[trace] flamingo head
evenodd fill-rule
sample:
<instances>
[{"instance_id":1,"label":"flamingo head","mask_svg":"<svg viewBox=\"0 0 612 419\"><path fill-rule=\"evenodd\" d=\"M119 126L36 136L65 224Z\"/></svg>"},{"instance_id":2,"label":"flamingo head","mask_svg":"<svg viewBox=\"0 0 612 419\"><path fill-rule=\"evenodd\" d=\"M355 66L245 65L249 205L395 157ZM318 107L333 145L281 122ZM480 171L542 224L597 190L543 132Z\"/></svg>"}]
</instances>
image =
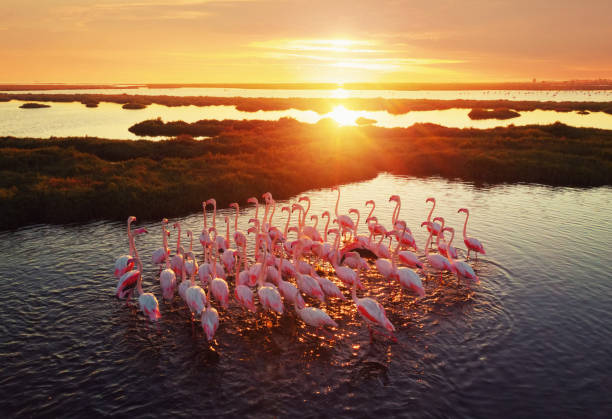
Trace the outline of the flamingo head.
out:
<instances>
[{"instance_id":1,"label":"flamingo head","mask_svg":"<svg viewBox=\"0 0 612 419\"><path fill-rule=\"evenodd\" d=\"M295 231L297 234L298 232L298 228L295 226L291 226L293 227L289 227L288 232L289 233Z\"/></svg>"},{"instance_id":2,"label":"flamingo head","mask_svg":"<svg viewBox=\"0 0 612 419\"><path fill-rule=\"evenodd\" d=\"M291 210L289 206L284 206L281 208L281 212L287 211L289 214L291 211Z\"/></svg>"},{"instance_id":3,"label":"flamingo head","mask_svg":"<svg viewBox=\"0 0 612 419\"><path fill-rule=\"evenodd\" d=\"M296 203L292 205L292 212L293 212L297 209L301 211L303 211L304 210L302 205Z\"/></svg>"},{"instance_id":4,"label":"flamingo head","mask_svg":"<svg viewBox=\"0 0 612 419\"><path fill-rule=\"evenodd\" d=\"M452 233L454 233L454 228L450 227L446 227L441 231L448 231Z\"/></svg>"},{"instance_id":5,"label":"flamingo head","mask_svg":"<svg viewBox=\"0 0 612 419\"><path fill-rule=\"evenodd\" d=\"M254 233L258 232L256 227L251 227L247 229L247 234Z\"/></svg>"},{"instance_id":6,"label":"flamingo head","mask_svg":"<svg viewBox=\"0 0 612 419\"><path fill-rule=\"evenodd\" d=\"M225 223L229 223L229 216L226 216L224 217Z\"/></svg>"},{"instance_id":7,"label":"flamingo head","mask_svg":"<svg viewBox=\"0 0 612 419\"><path fill-rule=\"evenodd\" d=\"M316 215L311 215L310 220L314 220L312 219L318 220L318 216Z\"/></svg>"},{"instance_id":8,"label":"flamingo head","mask_svg":"<svg viewBox=\"0 0 612 419\"><path fill-rule=\"evenodd\" d=\"M179 222L175 222L173 225L174 230L175 229L180 228L180 224Z\"/></svg>"},{"instance_id":9,"label":"flamingo head","mask_svg":"<svg viewBox=\"0 0 612 419\"><path fill-rule=\"evenodd\" d=\"M426 225L431 226L432 224L431 222L425 221L423 223L422 221L421 227L426 226Z\"/></svg>"},{"instance_id":10,"label":"flamingo head","mask_svg":"<svg viewBox=\"0 0 612 419\"><path fill-rule=\"evenodd\" d=\"M325 217L326 215L329 219L330 215L329 211L324 211L322 215L321 214L321 218Z\"/></svg>"},{"instance_id":11,"label":"flamingo head","mask_svg":"<svg viewBox=\"0 0 612 419\"><path fill-rule=\"evenodd\" d=\"M358 209L352 208L350 210L349 208L349 213L353 213L358 215L360 214Z\"/></svg>"},{"instance_id":12,"label":"flamingo head","mask_svg":"<svg viewBox=\"0 0 612 419\"><path fill-rule=\"evenodd\" d=\"M130 223L131 225L131 223L136 221L136 217L134 216L129 216L127 221L129 225Z\"/></svg>"},{"instance_id":13,"label":"flamingo head","mask_svg":"<svg viewBox=\"0 0 612 419\"><path fill-rule=\"evenodd\" d=\"M334 186L330 189L333 191L339 191L339 187L338 186Z\"/></svg>"},{"instance_id":14,"label":"flamingo head","mask_svg":"<svg viewBox=\"0 0 612 419\"><path fill-rule=\"evenodd\" d=\"M234 202L235 203L231 203L230 202L229 207L232 207L238 209L239 205L238 203Z\"/></svg>"},{"instance_id":15,"label":"flamingo head","mask_svg":"<svg viewBox=\"0 0 612 419\"><path fill-rule=\"evenodd\" d=\"M441 224L444 225L445 221L443 217L434 217L433 221L435 222L436 221L440 221Z\"/></svg>"},{"instance_id":16,"label":"flamingo head","mask_svg":"<svg viewBox=\"0 0 612 419\"><path fill-rule=\"evenodd\" d=\"M252 203L256 205L258 205L258 199L256 197L252 197L247 199L247 203Z\"/></svg>"},{"instance_id":17,"label":"flamingo head","mask_svg":"<svg viewBox=\"0 0 612 419\"><path fill-rule=\"evenodd\" d=\"M132 234L137 235L143 234L147 234L148 232L146 228L144 227L140 228L139 228L133 231Z\"/></svg>"},{"instance_id":18,"label":"flamingo head","mask_svg":"<svg viewBox=\"0 0 612 419\"><path fill-rule=\"evenodd\" d=\"M209 233L214 232L215 236L217 235L217 231L215 227L210 227L208 230Z\"/></svg>"},{"instance_id":19,"label":"flamingo head","mask_svg":"<svg viewBox=\"0 0 612 419\"><path fill-rule=\"evenodd\" d=\"M375 204L374 200L368 200L368 202L367 200L365 204L366 206L370 204L372 205L376 205Z\"/></svg>"},{"instance_id":20,"label":"flamingo head","mask_svg":"<svg viewBox=\"0 0 612 419\"><path fill-rule=\"evenodd\" d=\"M298 202L300 202L305 201L310 202L310 198L307 196L303 196L299 198Z\"/></svg>"},{"instance_id":21,"label":"flamingo head","mask_svg":"<svg viewBox=\"0 0 612 419\"><path fill-rule=\"evenodd\" d=\"M466 212L464 213L469 214L469 210L466 208L461 208L457 211L460 212Z\"/></svg>"},{"instance_id":22,"label":"flamingo head","mask_svg":"<svg viewBox=\"0 0 612 419\"><path fill-rule=\"evenodd\" d=\"M426 203L431 202L433 202L435 205L435 199L436 198L430 197L426 199Z\"/></svg>"},{"instance_id":23,"label":"flamingo head","mask_svg":"<svg viewBox=\"0 0 612 419\"><path fill-rule=\"evenodd\" d=\"M389 198L389 202L390 202L394 201L392 202L400 203L400 199L399 195L393 195Z\"/></svg>"},{"instance_id":24,"label":"flamingo head","mask_svg":"<svg viewBox=\"0 0 612 419\"><path fill-rule=\"evenodd\" d=\"M378 220L376 216L371 216L373 217L369 217L366 219L366 223L368 224L371 222L369 221L374 221L376 224L378 221Z\"/></svg>"},{"instance_id":25,"label":"flamingo head","mask_svg":"<svg viewBox=\"0 0 612 419\"><path fill-rule=\"evenodd\" d=\"M253 223L255 228L259 226L259 220L256 218L253 218L249 219L248 223Z\"/></svg>"},{"instance_id":26,"label":"flamingo head","mask_svg":"<svg viewBox=\"0 0 612 419\"><path fill-rule=\"evenodd\" d=\"M263 198L267 201L272 199L272 194L269 192L267 192L263 194L262 197Z\"/></svg>"},{"instance_id":27,"label":"flamingo head","mask_svg":"<svg viewBox=\"0 0 612 419\"><path fill-rule=\"evenodd\" d=\"M208 203L208 201L202 201L202 206L205 210Z\"/></svg>"},{"instance_id":28,"label":"flamingo head","mask_svg":"<svg viewBox=\"0 0 612 419\"><path fill-rule=\"evenodd\" d=\"M213 198L211 198L206 201L207 206L208 205L212 205L216 207L216 200Z\"/></svg>"},{"instance_id":29,"label":"flamingo head","mask_svg":"<svg viewBox=\"0 0 612 419\"><path fill-rule=\"evenodd\" d=\"M167 225L169 222L167 218L163 218L162 220L162 224L165 225Z\"/></svg>"}]
</instances>

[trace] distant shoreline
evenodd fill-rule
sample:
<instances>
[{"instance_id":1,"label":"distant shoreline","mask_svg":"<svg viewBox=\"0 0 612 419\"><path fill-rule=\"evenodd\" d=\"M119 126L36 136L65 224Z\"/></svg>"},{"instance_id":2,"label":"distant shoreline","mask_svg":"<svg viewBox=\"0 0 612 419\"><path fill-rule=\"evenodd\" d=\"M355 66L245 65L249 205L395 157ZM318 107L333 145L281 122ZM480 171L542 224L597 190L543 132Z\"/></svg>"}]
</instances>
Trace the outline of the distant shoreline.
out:
<instances>
[{"instance_id":1,"label":"distant shoreline","mask_svg":"<svg viewBox=\"0 0 612 419\"><path fill-rule=\"evenodd\" d=\"M79 102L85 105L103 102L134 106L140 105L145 106L155 104L172 107L181 106L235 106L237 110L247 112L268 111L282 111L292 109L317 112L323 114L331 112L336 106L341 105L350 110L363 111L385 111L397 115L415 111L427 111L453 109L498 109L502 108L517 111L550 110L562 112L580 111L612 113L612 102L560 101L518 101L514 100L428 99L358 98L313 98L293 97L289 98L243 97L144 95L76 93L0 93L0 102L15 100L31 102Z\"/></svg>"},{"instance_id":2,"label":"distant shoreline","mask_svg":"<svg viewBox=\"0 0 612 419\"><path fill-rule=\"evenodd\" d=\"M224 88L247 89L294 90L335 90L341 88L345 90L395 90L399 91L444 90L543 90L547 91L570 90L612 90L612 80L603 79L597 80L542 81L538 82L493 82L471 83L338 83L144 83L108 84L100 83L96 84L44 83L36 84L4 83L0 84L0 91L31 91L54 90L101 89L136 89L140 88L161 89L184 88Z\"/></svg>"}]
</instances>

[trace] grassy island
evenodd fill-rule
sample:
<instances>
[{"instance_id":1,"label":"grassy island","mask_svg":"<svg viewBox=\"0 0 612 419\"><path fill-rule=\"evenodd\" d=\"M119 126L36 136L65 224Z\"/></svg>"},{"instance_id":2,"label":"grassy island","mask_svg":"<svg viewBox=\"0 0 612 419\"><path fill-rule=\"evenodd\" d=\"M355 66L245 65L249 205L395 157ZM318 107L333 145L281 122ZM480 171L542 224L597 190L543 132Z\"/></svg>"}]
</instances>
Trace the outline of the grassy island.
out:
<instances>
[{"instance_id":1,"label":"grassy island","mask_svg":"<svg viewBox=\"0 0 612 419\"><path fill-rule=\"evenodd\" d=\"M50 107L50 105L38 103L25 103L20 106L19 107L19 108L26 109L48 108Z\"/></svg>"},{"instance_id":2,"label":"grassy island","mask_svg":"<svg viewBox=\"0 0 612 419\"><path fill-rule=\"evenodd\" d=\"M520 117L520 113L514 111L509 109L504 108L498 109L485 109L477 108L479 109L474 109L468 113L469 118L473 120L492 119L504 120L513 118Z\"/></svg>"},{"instance_id":3,"label":"grassy island","mask_svg":"<svg viewBox=\"0 0 612 419\"><path fill-rule=\"evenodd\" d=\"M430 124L418 124L408 128L383 128L371 126L340 127L330 120L323 120L316 124L305 124L286 118L279 121L199 121L193 124L178 122L146 121L131 128L154 134L177 136L175 140L155 141L112 140L92 138L0 138L0 228L4 229L39 222L61 223L97 219L123 219L131 213L145 219L179 216L197 211L203 199L215 197L222 207L236 200L243 202L249 197L270 190L277 198L285 198L309 189L368 179L382 172L426 177L435 175L477 183L532 182L553 185L594 186L612 184L612 131L570 127L559 123L547 126L504 127L484 130L447 128ZM211 136L205 140L195 140L186 134Z\"/></svg>"}]
</instances>

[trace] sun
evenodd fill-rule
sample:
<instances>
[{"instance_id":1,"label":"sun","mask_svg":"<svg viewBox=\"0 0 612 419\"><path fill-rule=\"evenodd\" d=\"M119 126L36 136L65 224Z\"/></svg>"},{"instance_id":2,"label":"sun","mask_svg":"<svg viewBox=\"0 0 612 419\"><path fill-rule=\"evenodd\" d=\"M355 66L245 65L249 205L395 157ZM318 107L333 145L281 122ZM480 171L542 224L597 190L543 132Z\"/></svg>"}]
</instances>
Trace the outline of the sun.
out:
<instances>
[{"instance_id":1,"label":"sun","mask_svg":"<svg viewBox=\"0 0 612 419\"><path fill-rule=\"evenodd\" d=\"M354 111L348 110L342 105L338 105L333 108L334 109L325 116L333 119L340 125L356 125L356 120L358 116L358 113Z\"/></svg>"}]
</instances>

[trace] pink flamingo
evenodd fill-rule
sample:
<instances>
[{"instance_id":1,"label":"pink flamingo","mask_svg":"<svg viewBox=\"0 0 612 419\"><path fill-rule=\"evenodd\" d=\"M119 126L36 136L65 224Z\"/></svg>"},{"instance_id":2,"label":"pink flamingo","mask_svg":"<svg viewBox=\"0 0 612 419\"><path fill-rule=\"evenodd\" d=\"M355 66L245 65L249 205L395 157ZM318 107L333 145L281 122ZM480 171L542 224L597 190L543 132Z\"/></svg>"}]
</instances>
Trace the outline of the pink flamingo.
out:
<instances>
[{"instance_id":1,"label":"pink flamingo","mask_svg":"<svg viewBox=\"0 0 612 419\"><path fill-rule=\"evenodd\" d=\"M122 275L118 280L116 291L116 296L121 299L128 297L127 301L129 301L137 282L140 275L140 270L129 270ZM129 233L130 240L129 244L131 252L134 253L135 247L135 237L141 234L147 233L146 228L141 228Z\"/></svg>"},{"instance_id":2,"label":"pink flamingo","mask_svg":"<svg viewBox=\"0 0 612 419\"><path fill-rule=\"evenodd\" d=\"M396 203L396 207L394 209L392 216L392 221L391 225L394 226L399 218L399 214L401 209L401 198L397 195L393 195L389 198L389 202L394 202Z\"/></svg>"},{"instance_id":3,"label":"pink flamingo","mask_svg":"<svg viewBox=\"0 0 612 419\"><path fill-rule=\"evenodd\" d=\"M173 223L173 228L178 230L177 242L176 249L176 253L171 259L170 263L172 268L176 275L180 274L183 268L184 261L183 254L184 251L180 245L181 239L181 226L179 222Z\"/></svg>"},{"instance_id":4,"label":"pink flamingo","mask_svg":"<svg viewBox=\"0 0 612 419\"><path fill-rule=\"evenodd\" d=\"M229 241L229 237L225 238L223 236L215 234L215 240L217 241L218 247L221 251L225 251L229 246L228 239ZM216 217L217 207L215 198L211 198L205 202L208 204L213 205L213 227L217 232L216 227Z\"/></svg>"},{"instance_id":5,"label":"pink flamingo","mask_svg":"<svg viewBox=\"0 0 612 419\"><path fill-rule=\"evenodd\" d=\"M283 280L282 274L284 262L289 262L283 258L283 253L282 250L278 259L278 269L277 267L278 277L277 285L280 293L284 299L295 305L299 308L305 308L305 303L301 294L296 286L291 283L287 281Z\"/></svg>"},{"instance_id":6,"label":"pink flamingo","mask_svg":"<svg viewBox=\"0 0 612 419\"><path fill-rule=\"evenodd\" d=\"M198 266L197 262L193 256L190 260L185 259L184 262L185 269L188 275L195 275L198 271ZM190 241L189 252L187 253L192 253L193 255L193 233L191 230L187 230L187 236L189 237Z\"/></svg>"},{"instance_id":7,"label":"pink flamingo","mask_svg":"<svg viewBox=\"0 0 612 419\"><path fill-rule=\"evenodd\" d=\"M139 295L139 299L138 299L140 308L143 313L148 316L150 321L157 321L161 316L157 299L152 293L144 293L142 286L142 274L143 270L141 261L134 243L133 244L133 248L139 271L138 275L137 284L137 288Z\"/></svg>"},{"instance_id":8,"label":"pink flamingo","mask_svg":"<svg viewBox=\"0 0 612 419\"><path fill-rule=\"evenodd\" d=\"M357 298L356 291L356 285L358 281L354 281L351 288L352 298L359 314L366 322L370 331L370 336L372 339L372 332L371 325L380 326L385 329L390 333L390 337L395 340L393 333L396 329L387 317L384 309L380 303L374 299L369 297Z\"/></svg>"},{"instance_id":9,"label":"pink flamingo","mask_svg":"<svg viewBox=\"0 0 612 419\"><path fill-rule=\"evenodd\" d=\"M462 261L454 260L454 256L449 255L449 259L454 268L455 272L459 281L461 277L467 278L477 283L479 282L479 279L475 273L470 265ZM442 230L442 235L445 229L446 230L451 232L451 238L449 242L449 248L454 238L454 229L450 227L447 227Z\"/></svg>"},{"instance_id":10,"label":"pink flamingo","mask_svg":"<svg viewBox=\"0 0 612 419\"><path fill-rule=\"evenodd\" d=\"M207 202L203 200L202 204L203 210L203 222L204 226L199 238L201 244L204 252L203 259L205 262L207 259L207 254L208 250L212 245L212 241L210 237L209 232L207 225L207 217L206 210Z\"/></svg>"},{"instance_id":11,"label":"pink flamingo","mask_svg":"<svg viewBox=\"0 0 612 419\"><path fill-rule=\"evenodd\" d=\"M479 240L475 238L468 237L466 233L466 229L469 216L469 210L466 208L462 208L457 211L466 213L466 217L463 230L463 234L464 242L468 249L468 253L467 257L469 258L469 254L470 250L476 252L476 260L478 252L484 255L486 254L483 246Z\"/></svg>"},{"instance_id":12,"label":"pink flamingo","mask_svg":"<svg viewBox=\"0 0 612 419\"><path fill-rule=\"evenodd\" d=\"M299 317L308 325L314 327L322 329L325 326L338 327L338 324L323 310L318 308L312 307L298 307L297 303L294 303L294 308Z\"/></svg>"},{"instance_id":13,"label":"pink flamingo","mask_svg":"<svg viewBox=\"0 0 612 419\"><path fill-rule=\"evenodd\" d=\"M328 234L336 234L334 250L330 251L330 261L335 271L337 277L345 284L349 286L354 284L356 282L360 289L363 289L363 285L362 285L356 272L350 268L346 266L341 266L339 262L340 260L340 253L338 249L339 241L339 234L340 234L338 229L329 229Z\"/></svg>"},{"instance_id":14,"label":"pink flamingo","mask_svg":"<svg viewBox=\"0 0 612 419\"><path fill-rule=\"evenodd\" d=\"M207 303L206 310L202 314L201 323L203 330L206 335L208 341L210 342L213 338L219 326L219 318L217 310L211 306L210 299L210 289L209 287L207 297Z\"/></svg>"},{"instance_id":15,"label":"pink flamingo","mask_svg":"<svg viewBox=\"0 0 612 419\"><path fill-rule=\"evenodd\" d=\"M222 307L227 308L229 301L229 288L227 283L224 279L217 276L217 267L216 256L214 256L213 261L213 278L209 285L214 298L220 303ZM214 243L215 253L219 253L218 244L219 243L216 239L216 230Z\"/></svg>"},{"instance_id":16,"label":"pink flamingo","mask_svg":"<svg viewBox=\"0 0 612 419\"><path fill-rule=\"evenodd\" d=\"M335 212L336 218L338 221L340 234L343 235L347 230L350 231L356 229L353 220L347 215L339 215L338 209L339 205L340 197L340 190L338 186L334 186L331 191L337 191L338 193L337 199L335 207Z\"/></svg>"},{"instance_id":17,"label":"pink flamingo","mask_svg":"<svg viewBox=\"0 0 612 419\"><path fill-rule=\"evenodd\" d=\"M195 312L198 316L203 312L207 304L207 297L205 292L200 286L196 285L195 280L195 272L192 272L190 276L190 285L186 292L186 301L192 315L192 320ZM192 258L195 262L195 255L191 252L187 252L187 259Z\"/></svg>"},{"instance_id":18,"label":"pink flamingo","mask_svg":"<svg viewBox=\"0 0 612 419\"><path fill-rule=\"evenodd\" d=\"M132 243L131 226L132 222L136 221L136 217L130 216L127 220L127 233L128 237L129 251L128 255L119 256L116 260L115 264L114 275L119 278L129 271L133 269L134 265L133 252L132 247Z\"/></svg>"},{"instance_id":19,"label":"pink flamingo","mask_svg":"<svg viewBox=\"0 0 612 419\"><path fill-rule=\"evenodd\" d=\"M260 302L264 310L274 311L279 314L283 314L283 305L280 293L277 288L268 283L265 286L263 280L266 274L267 264L264 264L258 275L258 289L257 291ZM267 256L267 245L264 239L264 261Z\"/></svg>"},{"instance_id":20,"label":"pink flamingo","mask_svg":"<svg viewBox=\"0 0 612 419\"><path fill-rule=\"evenodd\" d=\"M235 266L236 260L236 250L232 249L228 246L221 256L222 261L226 272L229 273L233 271ZM225 216L225 220L227 228L227 238L230 234L229 223L229 217Z\"/></svg>"},{"instance_id":21,"label":"pink flamingo","mask_svg":"<svg viewBox=\"0 0 612 419\"><path fill-rule=\"evenodd\" d=\"M409 289L417 293L422 298L425 294L424 288L421 280L417 273L411 269L406 267L402 267L398 268L395 261L395 258L392 259L393 266L394 276L398 281L401 287L404 288ZM402 244L398 242L397 247L394 254L399 255L399 249ZM405 234L406 227L405 223L403 224L402 234Z\"/></svg>"},{"instance_id":22,"label":"pink flamingo","mask_svg":"<svg viewBox=\"0 0 612 419\"><path fill-rule=\"evenodd\" d=\"M444 237L445 221L443 217L435 217L433 221L440 221L441 225L441 230L437 237L436 243L439 253L446 257L450 260L451 256L456 259L458 257L456 248L449 246L446 242ZM449 256L449 252L451 253Z\"/></svg>"},{"instance_id":23,"label":"pink flamingo","mask_svg":"<svg viewBox=\"0 0 612 419\"><path fill-rule=\"evenodd\" d=\"M431 216L436 206L436 202L435 198L431 197L426 199L426 203L430 202L434 202L432 208L429 213L426 222L427 220L427 229L436 237L441 230L441 225L437 223L430 223L431 219Z\"/></svg>"},{"instance_id":24,"label":"pink flamingo","mask_svg":"<svg viewBox=\"0 0 612 419\"><path fill-rule=\"evenodd\" d=\"M166 228L167 223L168 225L168 221L165 217L162 221L162 232L163 246L155 250L152 255L152 261L154 265L158 265L165 262L170 252L167 239L170 233Z\"/></svg>"},{"instance_id":25,"label":"pink flamingo","mask_svg":"<svg viewBox=\"0 0 612 419\"><path fill-rule=\"evenodd\" d=\"M397 240L401 242L401 244L405 246L414 248L415 251L418 251L418 246L417 248L416 242L410 230L407 226L404 220L397 220L394 226L393 234L395 234ZM403 234L399 234L399 230L404 229Z\"/></svg>"},{"instance_id":26,"label":"pink flamingo","mask_svg":"<svg viewBox=\"0 0 612 419\"><path fill-rule=\"evenodd\" d=\"M297 273L296 278L297 284L299 289L306 294L323 302L325 298L323 291L319 283L313 276L306 274L301 273L300 266L298 262L301 255L302 245L301 241L297 243L297 247L294 251L294 265L296 269ZM312 271L312 266L311 268L309 264L309 266Z\"/></svg>"},{"instance_id":27,"label":"pink flamingo","mask_svg":"<svg viewBox=\"0 0 612 419\"><path fill-rule=\"evenodd\" d=\"M230 207L234 207L236 209L236 213L234 223L234 241L236 245L237 248L241 248L246 245L247 240L245 235L242 231L238 230L238 220L240 211L239 208L239 204L235 202L230 204Z\"/></svg>"},{"instance_id":28,"label":"pink flamingo","mask_svg":"<svg viewBox=\"0 0 612 419\"><path fill-rule=\"evenodd\" d=\"M430 226L433 223L425 221L420 226L428 226L429 234L425 249L425 253L426 257L430 264L433 268L440 271L440 279L441 277L442 271L446 271L453 272L453 268L449 260L445 257L439 254L430 254L429 250L429 246L431 242L433 234L434 228Z\"/></svg>"},{"instance_id":29,"label":"pink flamingo","mask_svg":"<svg viewBox=\"0 0 612 419\"><path fill-rule=\"evenodd\" d=\"M257 198L256 197L252 197L247 200L248 203L254 203L255 205L256 206L254 219L258 219L259 203ZM256 232L259 233L259 230ZM259 224L258 227L259 229Z\"/></svg>"},{"instance_id":30,"label":"pink flamingo","mask_svg":"<svg viewBox=\"0 0 612 419\"><path fill-rule=\"evenodd\" d=\"M162 291L162 295L164 299L169 300L173 299L176 288L176 276L174 271L170 267L169 248L168 250L168 257L166 257L166 268L160 274L160 284Z\"/></svg>"}]
</instances>

